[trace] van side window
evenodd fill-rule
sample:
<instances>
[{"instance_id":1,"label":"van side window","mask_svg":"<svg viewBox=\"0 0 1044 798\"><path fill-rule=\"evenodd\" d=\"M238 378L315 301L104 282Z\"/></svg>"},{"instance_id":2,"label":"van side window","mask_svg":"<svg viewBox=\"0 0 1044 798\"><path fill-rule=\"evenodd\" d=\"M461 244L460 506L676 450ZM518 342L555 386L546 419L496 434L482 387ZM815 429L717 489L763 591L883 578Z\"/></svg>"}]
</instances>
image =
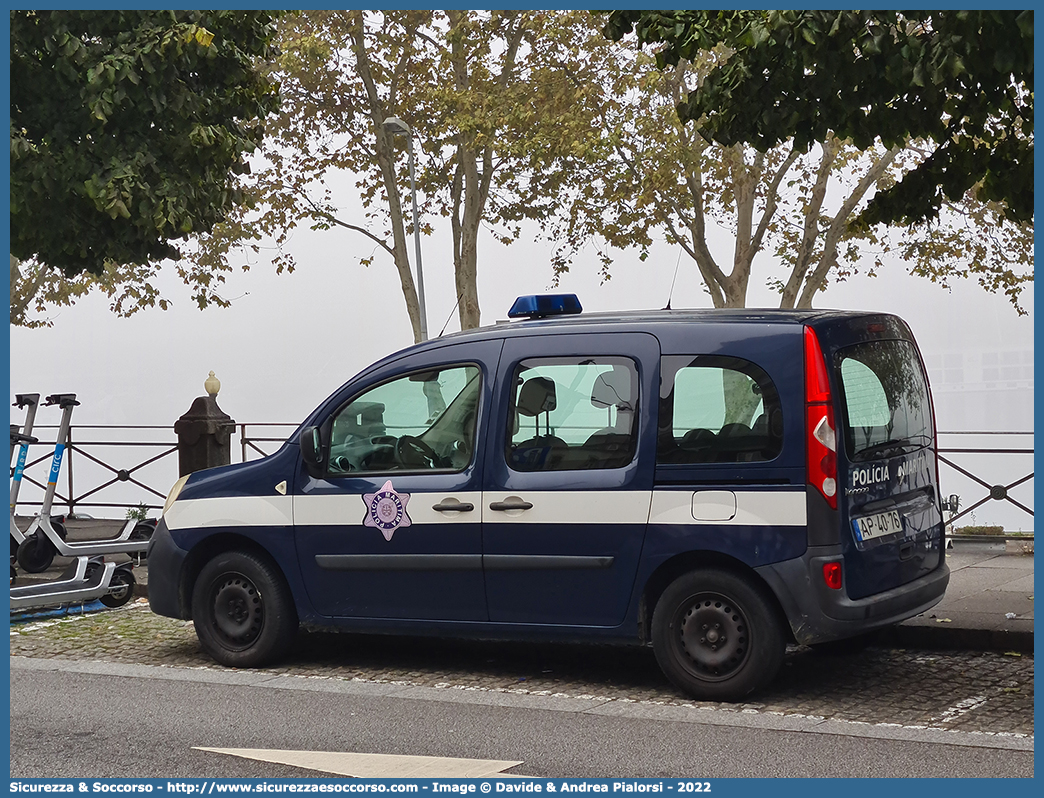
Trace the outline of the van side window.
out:
<instances>
[{"instance_id":1,"label":"van side window","mask_svg":"<svg viewBox=\"0 0 1044 798\"><path fill-rule=\"evenodd\" d=\"M723 463L768 461L781 452L783 434L782 411L777 390L767 374L757 365L743 359L717 356L664 356L662 360L657 459L660 464Z\"/></svg>"},{"instance_id":2,"label":"van side window","mask_svg":"<svg viewBox=\"0 0 1044 798\"><path fill-rule=\"evenodd\" d=\"M387 471L461 471L472 461L481 382L479 367L468 365L413 373L378 385L358 396L338 411L332 422L329 467L330 475L362 474Z\"/></svg>"},{"instance_id":3,"label":"van side window","mask_svg":"<svg viewBox=\"0 0 1044 798\"><path fill-rule=\"evenodd\" d=\"M638 374L634 361L621 357L558 357L524 360L515 368L505 454L508 465L517 472L620 468L633 461L637 448Z\"/></svg>"}]
</instances>

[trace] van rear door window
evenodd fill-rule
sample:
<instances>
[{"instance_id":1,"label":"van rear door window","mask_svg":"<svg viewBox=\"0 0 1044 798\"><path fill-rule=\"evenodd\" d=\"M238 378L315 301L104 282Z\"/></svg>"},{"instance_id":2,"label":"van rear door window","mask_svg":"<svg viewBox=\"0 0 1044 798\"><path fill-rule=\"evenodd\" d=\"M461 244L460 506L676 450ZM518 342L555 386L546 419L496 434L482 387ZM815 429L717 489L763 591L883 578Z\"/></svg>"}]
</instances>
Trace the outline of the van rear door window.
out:
<instances>
[{"instance_id":1,"label":"van rear door window","mask_svg":"<svg viewBox=\"0 0 1044 798\"><path fill-rule=\"evenodd\" d=\"M782 442L782 413L777 389L764 370L751 362L737 358L717 356L664 356L661 365L661 389L657 460L662 464L761 462L773 459L780 453Z\"/></svg>"},{"instance_id":2,"label":"van rear door window","mask_svg":"<svg viewBox=\"0 0 1044 798\"><path fill-rule=\"evenodd\" d=\"M911 342L903 340L885 340L862 343L840 350L838 357L846 449L851 460L855 461L881 458L909 452L930 444L934 437L934 432L927 384L918 353Z\"/></svg>"}]
</instances>

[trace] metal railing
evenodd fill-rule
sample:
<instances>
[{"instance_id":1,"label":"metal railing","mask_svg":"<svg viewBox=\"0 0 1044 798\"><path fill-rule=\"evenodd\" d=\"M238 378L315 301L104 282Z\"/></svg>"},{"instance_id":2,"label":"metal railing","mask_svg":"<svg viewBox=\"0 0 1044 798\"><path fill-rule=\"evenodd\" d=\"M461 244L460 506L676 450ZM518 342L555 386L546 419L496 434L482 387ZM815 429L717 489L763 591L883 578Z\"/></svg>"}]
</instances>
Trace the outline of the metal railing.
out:
<instances>
[{"instance_id":1,"label":"metal railing","mask_svg":"<svg viewBox=\"0 0 1044 798\"><path fill-rule=\"evenodd\" d=\"M169 489L177 478L177 440L172 426L75 425L70 429L59 489L55 497L55 512L75 513L80 509L107 508L117 510L135 509L143 505L148 509L160 509ZM1011 495L1011 491L1033 480L1033 432L997 432L955 431L939 433L942 492L946 495L959 474L973 495L962 489L963 507L949 519L950 525L991 501L1007 502L1032 519L1032 490L1023 501ZM230 442L230 446L238 446L242 462L272 454L297 427L297 423L258 422L235 424L237 441ZM46 442L46 430L57 430L56 426L38 425L35 431L41 442L30 449L41 453L26 460L19 506L39 507L55 442ZM1020 458L1015 478L998 476L1006 469L985 468L985 460L974 466L958 461L972 457L989 460L1006 455L1009 472L1015 457ZM992 441L1001 436L1019 441L1028 439L1029 445L1002 446L975 444L952 445L952 439L973 440L983 435ZM39 498L25 492L31 485L39 490ZM1028 461L1028 471L1020 465Z\"/></svg>"},{"instance_id":2,"label":"metal railing","mask_svg":"<svg viewBox=\"0 0 1044 798\"><path fill-rule=\"evenodd\" d=\"M166 458L172 461L171 469L176 476L176 461L177 443L171 426L119 425L74 425L69 429L58 490L55 494L53 511L74 514L80 508L134 509L144 504L147 509L159 509L173 480L160 485L140 473L143 469ZM34 486L42 493L56 442L46 442L46 429L56 434L58 427L54 425L37 425L33 433L42 441L30 449L39 448L43 454L26 460L18 506L39 507L42 503L42 496L35 500L27 500L24 493L27 487ZM100 501L100 493L124 484L135 485L138 501ZM43 475L36 479L32 467L44 464ZM166 439L161 441L147 439L160 437L164 432ZM90 479L84 479L84 471L90 474ZM125 496L129 495L127 490L119 490ZM142 455L142 449L152 450Z\"/></svg>"},{"instance_id":3,"label":"metal railing","mask_svg":"<svg viewBox=\"0 0 1044 798\"><path fill-rule=\"evenodd\" d=\"M942 431L938 433L940 441L939 460L941 466L945 466L964 477L979 489L985 490L985 495L977 491L973 496L971 505L966 504L949 517L948 524L952 526L954 522L970 514L990 501L1007 502L1032 519L1034 515L1033 509L1011 495L1012 490L1031 481L1034 477L1033 464L1033 432L997 431ZM998 481L994 470L994 481L990 482L964 465L957 463L958 455L993 456L997 455L1022 456L1013 472L1019 476ZM944 442L953 437L964 439L975 437L995 438L1004 435L1008 440L1029 440L1030 445L1004 447L977 445L948 445ZM940 478L945 494L946 474L941 468ZM1000 535L999 538L1016 537L1009 535ZM1032 503L1032 491L1028 499ZM1029 462L1023 467L1027 457Z\"/></svg>"},{"instance_id":4,"label":"metal railing","mask_svg":"<svg viewBox=\"0 0 1044 798\"><path fill-rule=\"evenodd\" d=\"M238 432L240 438L241 454L241 462L247 462L250 454L258 454L263 457L273 453L299 425L295 424L275 422L256 422L251 424L245 423L237 424ZM249 435L249 427L262 428L266 430L279 429L286 433L282 435ZM261 448L258 444L267 444L268 451Z\"/></svg>"},{"instance_id":5,"label":"metal railing","mask_svg":"<svg viewBox=\"0 0 1044 798\"><path fill-rule=\"evenodd\" d=\"M171 426L147 425L73 425L69 430L59 483L52 511L71 515L83 511L102 509L113 510L160 509L171 486L178 478L177 438ZM36 425L34 432L41 442L32 446L24 468L18 507L39 508L56 442L46 438L57 433L58 425ZM230 446L237 446L245 463L252 455L265 456L275 451L299 425L288 423L261 422L235 424L238 443L230 440Z\"/></svg>"}]
</instances>

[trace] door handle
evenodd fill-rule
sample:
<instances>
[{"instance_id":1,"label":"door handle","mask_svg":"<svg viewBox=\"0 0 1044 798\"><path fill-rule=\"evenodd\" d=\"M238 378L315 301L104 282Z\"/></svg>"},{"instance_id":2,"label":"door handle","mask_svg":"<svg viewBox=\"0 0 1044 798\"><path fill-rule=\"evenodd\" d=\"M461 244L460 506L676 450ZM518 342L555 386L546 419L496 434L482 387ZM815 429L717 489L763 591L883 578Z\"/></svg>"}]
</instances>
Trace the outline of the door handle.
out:
<instances>
[{"instance_id":1,"label":"door handle","mask_svg":"<svg viewBox=\"0 0 1044 798\"><path fill-rule=\"evenodd\" d=\"M432 506L432 509L439 512L455 511L458 512L467 512L475 510L473 503L461 502L454 500L446 500Z\"/></svg>"},{"instance_id":2,"label":"door handle","mask_svg":"<svg viewBox=\"0 0 1044 798\"><path fill-rule=\"evenodd\" d=\"M509 501L501 501L493 502L489 505L491 510L496 511L523 510L527 510L533 507L532 503L517 499Z\"/></svg>"}]
</instances>

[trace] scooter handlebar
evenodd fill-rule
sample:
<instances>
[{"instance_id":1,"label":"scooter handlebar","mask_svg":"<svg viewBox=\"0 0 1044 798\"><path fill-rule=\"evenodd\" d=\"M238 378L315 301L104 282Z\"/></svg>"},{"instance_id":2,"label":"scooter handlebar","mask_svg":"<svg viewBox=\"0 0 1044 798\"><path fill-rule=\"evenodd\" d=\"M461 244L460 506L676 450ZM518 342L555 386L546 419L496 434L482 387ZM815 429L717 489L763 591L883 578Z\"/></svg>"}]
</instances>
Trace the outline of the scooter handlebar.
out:
<instances>
[{"instance_id":1,"label":"scooter handlebar","mask_svg":"<svg viewBox=\"0 0 1044 798\"><path fill-rule=\"evenodd\" d=\"M16 402L11 406L16 406L20 408L23 408L27 406L33 406L38 403L40 394L36 393L30 394L16 394Z\"/></svg>"},{"instance_id":2,"label":"scooter handlebar","mask_svg":"<svg viewBox=\"0 0 1044 798\"><path fill-rule=\"evenodd\" d=\"M76 406L80 404L76 399L76 394L71 393L69 394L56 394L46 397L45 404L50 406L56 404L60 405L63 409L70 406Z\"/></svg>"},{"instance_id":3,"label":"scooter handlebar","mask_svg":"<svg viewBox=\"0 0 1044 798\"><path fill-rule=\"evenodd\" d=\"M34 436L22 434L14 424L12 427L10 435L12 444L28 443L33 444L39 443L39 440Z\"/></svg>"}]
</instances>

